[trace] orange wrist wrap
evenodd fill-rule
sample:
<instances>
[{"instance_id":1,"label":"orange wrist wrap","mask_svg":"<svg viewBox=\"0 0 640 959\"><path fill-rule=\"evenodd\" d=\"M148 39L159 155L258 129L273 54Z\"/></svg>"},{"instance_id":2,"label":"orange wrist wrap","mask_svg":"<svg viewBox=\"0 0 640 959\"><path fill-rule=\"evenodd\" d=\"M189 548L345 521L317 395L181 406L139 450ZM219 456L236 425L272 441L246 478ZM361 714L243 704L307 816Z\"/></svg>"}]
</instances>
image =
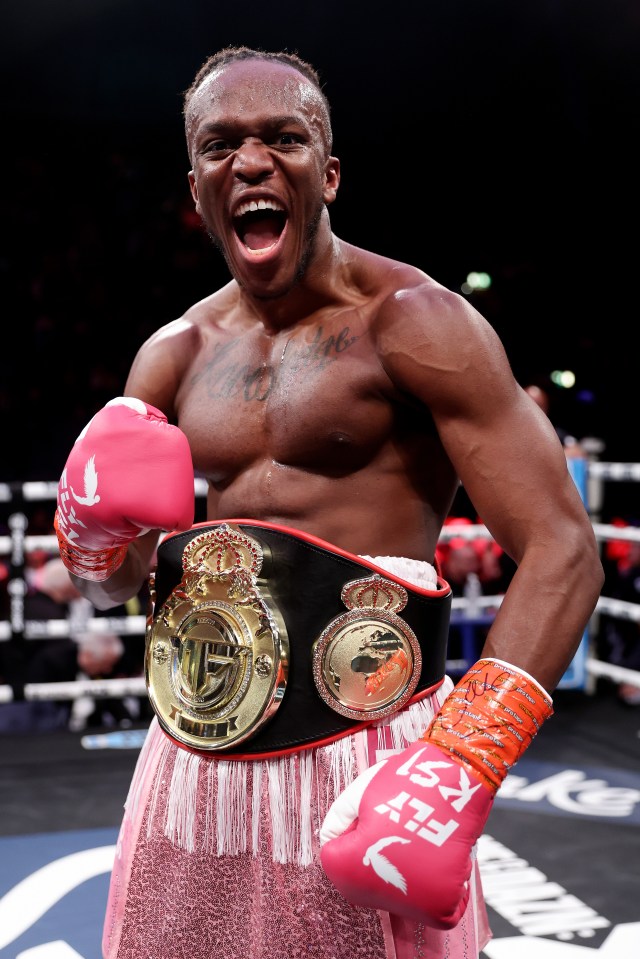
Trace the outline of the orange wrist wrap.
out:
<instances>
[{"instance_id":1,"label":"orange wrist wrap","mask_svg":"<svg viewBox=\"0 0 640 959\"><path fill-rule=\"evenodd\" d=\"M57 509L54 518L54 527L57 536L60 556L66 568L72 573L83 579L95 582L101 582L109 578L123 563L127 552L127 544L98 551L87 550L70 544L59 529Z\"/></svg>"},{"instance_id":2,"label":"orange wrist wrap","mask_svg":"<svg viewBox=\"0 0 640 959\"><path fill-rule=\"evenodd\" d=\"M447 698L439 712L421 738L456 756L463 766L495 793L502 783L509 770L525 751L545 720L553 714L552 702L541 687L515 669L489 659L481 659L466 673Z\"/></svg>"}]
</instances>

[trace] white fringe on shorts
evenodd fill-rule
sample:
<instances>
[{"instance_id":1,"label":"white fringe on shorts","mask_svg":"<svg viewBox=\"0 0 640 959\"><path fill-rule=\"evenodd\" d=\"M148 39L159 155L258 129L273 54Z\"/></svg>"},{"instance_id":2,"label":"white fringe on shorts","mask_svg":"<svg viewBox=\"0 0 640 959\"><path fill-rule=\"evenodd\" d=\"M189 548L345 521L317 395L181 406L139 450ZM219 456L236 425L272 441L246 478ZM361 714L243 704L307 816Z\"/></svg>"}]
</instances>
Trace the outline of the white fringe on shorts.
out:
<instances>
[{"instance_id":1,"label":"white fringe on shorts","mask_svg":"<svg viewBox=\"0 0 640 959\"><path fill-rule=\"evenodd\" d=\"M365 768L378 760L378 751L399 750L413 742L423 733L453 684L447 678L436 694L425 698L373 726L342 738L328 745L302 750L279 758L249 760L228 760L192 753L178 746L164 734L154 718L142 750L125 807L125 816L134 819L142 813L140 789L145 778L138 771L149 762L155 762L156 768L147 811L146 834L149 840L159 829L175 847L191 853L201 849L214 856L236 855L250 851L255 857L260 853L261 827L268 826L273 861L283 863L292 862L302 866L310 864L313 858L313 841L331 803L359 773L358 756L365 756Z\"/></svg>"}]
</instances>

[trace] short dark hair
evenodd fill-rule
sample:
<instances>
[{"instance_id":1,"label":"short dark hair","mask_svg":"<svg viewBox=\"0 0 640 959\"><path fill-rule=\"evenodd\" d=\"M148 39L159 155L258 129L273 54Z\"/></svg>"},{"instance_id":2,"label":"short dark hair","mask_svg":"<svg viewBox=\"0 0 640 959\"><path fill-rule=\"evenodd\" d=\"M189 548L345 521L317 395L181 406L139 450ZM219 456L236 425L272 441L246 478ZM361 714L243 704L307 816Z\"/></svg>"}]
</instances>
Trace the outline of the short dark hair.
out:
<instances>
[{"instance_id":1,"label":"short dark hair","mask_svg":"<svg viewBox=\"0 0 640 959\"><path fill-rule=\"evenodd\" d=\"M324 92L318 71L309 63L293 52L283 51L273 52L245 46L227 46L206 59L197 72L192 82L183 95L183 115L186 121L191 101L196 91L207 77L217 69L234 62L254 59L283 64L296 70L310 82L319 93L326 112L326 134L328 150L331 149L332 137L330 111L330 104Z\"/></svg>"}]
</instances>

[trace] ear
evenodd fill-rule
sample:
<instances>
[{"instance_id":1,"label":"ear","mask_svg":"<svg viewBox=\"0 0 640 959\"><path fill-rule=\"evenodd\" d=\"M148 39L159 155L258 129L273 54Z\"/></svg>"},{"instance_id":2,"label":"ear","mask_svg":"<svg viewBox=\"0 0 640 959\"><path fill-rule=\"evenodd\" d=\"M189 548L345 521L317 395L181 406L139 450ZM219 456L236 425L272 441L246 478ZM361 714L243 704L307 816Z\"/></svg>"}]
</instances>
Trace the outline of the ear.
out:
<instances>
[{"instance_id":1,"label":"ear","mask_svg":"<svg viewBox=\"0 0 640 959\"><path fill-rule=\"evenodd\" d=\"M194 200L196 212L201 215L199 204L197 184L193 170L190 170L188 175L190 190L193 200Z\"/></svg>"},{"instance_id":2,"label":"ear","mask_svg":"<svg viewBox=\"0 0 640 959\"><path fill-rule=\"evenodd\" d=\"M340 162L338 158L329 156L325 163L325 187L323 193L324 202L328 205L335 200L340 181Z\"/></svg>"}]
</instances>

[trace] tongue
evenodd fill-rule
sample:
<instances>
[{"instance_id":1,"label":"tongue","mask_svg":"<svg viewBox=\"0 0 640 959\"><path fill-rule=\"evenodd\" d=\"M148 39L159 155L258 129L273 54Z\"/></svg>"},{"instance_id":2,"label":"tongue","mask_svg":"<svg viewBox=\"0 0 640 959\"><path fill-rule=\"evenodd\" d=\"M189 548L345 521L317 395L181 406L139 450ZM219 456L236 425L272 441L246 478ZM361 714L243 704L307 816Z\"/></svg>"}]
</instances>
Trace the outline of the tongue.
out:
<instances>
[{"instance_id":1,"label":"tongue","mask_svg":"<svg viewBox=\"0 0 640 959\"><path fill-rule=\"evenodd\" d=\"M267 248L273 245L277 240L281 231L281 225L275 217L265 217L253 219L247 226L243 233L243 242L250 250L258 250Z\"/></svg>"}]
</instances>

